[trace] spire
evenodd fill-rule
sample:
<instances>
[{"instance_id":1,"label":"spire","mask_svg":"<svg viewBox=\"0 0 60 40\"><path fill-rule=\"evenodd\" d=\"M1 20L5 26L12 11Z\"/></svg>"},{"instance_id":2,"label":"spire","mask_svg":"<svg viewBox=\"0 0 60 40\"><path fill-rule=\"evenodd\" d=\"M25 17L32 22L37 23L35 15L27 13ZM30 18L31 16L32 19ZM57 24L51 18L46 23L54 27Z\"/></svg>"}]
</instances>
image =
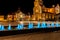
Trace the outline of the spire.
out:
<instances>
[{"instance_id":1,"label":"spire","mask_svg":"<svg viewBox=\"0 0 60 40\"><path fill-rule=\"evenodd\" d=\"M17 12L19 13L20 12L20 8L18 8Z\"/></svg>"}]
</instances>

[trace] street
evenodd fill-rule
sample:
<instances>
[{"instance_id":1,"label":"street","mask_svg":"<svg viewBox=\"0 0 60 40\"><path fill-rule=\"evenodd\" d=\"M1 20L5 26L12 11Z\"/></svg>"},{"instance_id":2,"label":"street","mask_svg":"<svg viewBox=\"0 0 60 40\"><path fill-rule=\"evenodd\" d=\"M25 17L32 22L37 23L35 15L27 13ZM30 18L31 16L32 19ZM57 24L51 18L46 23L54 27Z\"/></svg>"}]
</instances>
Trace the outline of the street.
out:
<instances>
[{"instance_id":1,"label":"street","mask_svg":"<svg viewBox=\"0 0 60 40\"><path fill-rule=\"evenodd\" d=\"M60 40L60 31L56 32L52 32L42 33L38 32L34 33L22 34L13 35L9 36L4 36L0 37L0 40Z\"/></svg>"}]
</instances>

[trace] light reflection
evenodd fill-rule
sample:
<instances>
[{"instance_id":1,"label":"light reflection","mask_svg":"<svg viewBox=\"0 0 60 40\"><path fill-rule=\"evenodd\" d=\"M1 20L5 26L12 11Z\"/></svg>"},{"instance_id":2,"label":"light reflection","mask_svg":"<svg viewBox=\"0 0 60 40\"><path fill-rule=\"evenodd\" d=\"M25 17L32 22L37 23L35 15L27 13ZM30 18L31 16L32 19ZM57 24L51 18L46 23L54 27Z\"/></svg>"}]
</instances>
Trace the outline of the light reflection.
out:
<instances>
[{"instance_id":1,"label":"light reflection","mask_svg":"<svg viewBox=\"0 0 60 40\"><path fill-rule=\"evenodd\" d=\"M20 30L24 28L24 24L18 24L17 29Z\"/></svg>"},{"instance_id":2,"label":"light reflection","mask_svg":"<svg viewBox=\"0 0 60 40\"><path fill-rule=\"evenodd\" d=\"M33 27L33 23L29 23L28 28L28 29L32 29Z\"/></svg>"},{"instance_id":3,"label":"light reflection","mask_svg":"<svg viewBox=\"0 0 60 40\"><path fill-rule=\"evenodd\" d=\"M12 30L10 23L8 26L8 30Z\"/></svg>"}]
</instances>

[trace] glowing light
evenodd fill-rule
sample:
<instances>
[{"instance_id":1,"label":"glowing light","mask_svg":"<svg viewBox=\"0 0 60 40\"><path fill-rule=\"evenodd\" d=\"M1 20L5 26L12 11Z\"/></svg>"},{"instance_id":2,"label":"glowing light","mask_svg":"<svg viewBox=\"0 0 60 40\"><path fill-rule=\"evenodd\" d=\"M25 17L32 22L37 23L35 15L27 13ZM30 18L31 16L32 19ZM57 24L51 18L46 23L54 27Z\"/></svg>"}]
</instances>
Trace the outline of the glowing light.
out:
<instances>
[{"instance_id":1,"label":"glowing light","mask_svg":"<svg viewBox=\"0 0 60 40\"><path fill-rule=\"evenodd\" d=\"M2 30L5 30L4 25L2 25Z\"/></svg>"},{"instance_id":2,"label":"glowing light","mask_svg":"<svg viewBox=\"0 0 60 40\"><path fill-rule=\"evenodd\" d=\"M47 25L47 28L51 27L50 26L49 22Z\"/></svg>"},{"instance_id":3,"label":"glowing light","mask_svg":"<svg viewBox=\"0 0 60 40\"><path fill-rule=\"evenodd\" d=\"M32 29L33 27L33 23L29 23L28 28L28 29Z\"/></svg>"},{"instance_id":4,"label":"glowing light","mask_svg":"<svg viewBox=\"0 0 60 40\"><path fill-rule=\"evenodd\" d=\"M17 29L20 30L24 28L24 25L22 24L18 24Z\"/></svg>"},{"instance_id":5,"label":"glowing light","mask_svg":"<svg viewBox=\"0 0 60 40\"><path fill-rule=\"evenodd\" d=\"M2 25L0 25L0 31L3 31L4 30L4 26Z\"/></svg>"},{"instance_id":6,"label":"glowing light","mask_svg":"<svg viewBox=\"0 0 60 40\"><path fill-rule=\"evenodd\" d=\"M40 28L40 22L38 22L38 27L36 28Z\"/></svg>"},{"instance_id":7,"label":"glowing light","mask_svg":"<svg viewBox=\"0 0 60 40\"><path fill-rule=\"evenodd\" d=\"M55 26L53 21L51 24L51 27L54 27Z\"/></svg>"},{"instance_id":8,"label":"glowing light","mask_svg":"<svg viewBox=\"0 0 60 40\"><path fill-rule=\"evenodd\" d=\"M0 25L0 31L2 29L2 25Z\"/></svg>"},{"instance_id":9,"label":"glowing light","mask_svg":"<svg viewBox=\"0 0 60 40\"><path fill-rule=\"evenodd\" d=\"M8 30L11 30L11 25L9 23L8 28Z\"/></svg>"},{"instance_id":10,"label":"glowing light","mask_svg":"<svg viewBox=\"0 0 60 40\"><path fill-rule=\"evenodd\" d=\"M24 15L20 15L22 19L23 16Z\"/></svg>"},{"instance_id":11,"label":"glowing light","mask_svg":"<svg viewBox=\"0 0 60 40\"><path fill-rule=\"evenodd\" d=\"M42 28L46 28L47 26L45 22L42 22L41 26Z\"/></svg>"},{"instance_id":12,"label":"glowing light","mask_svg":"<svg viewBox=\"0 0 60 40\"><path fill-rule=\"evenodd\" d=\"M22 22L19 23L23 24L23 20Z\"/></svg>"},{"instance_id":13,"label":"glowing light","mask_svg":"<svg viewBox=\"0 0 60 40\"><path fill-rule=\"evenodd\" d=\"M59 27L58 21L56 24L56 27Z\"/></svg>"}]
</instances>

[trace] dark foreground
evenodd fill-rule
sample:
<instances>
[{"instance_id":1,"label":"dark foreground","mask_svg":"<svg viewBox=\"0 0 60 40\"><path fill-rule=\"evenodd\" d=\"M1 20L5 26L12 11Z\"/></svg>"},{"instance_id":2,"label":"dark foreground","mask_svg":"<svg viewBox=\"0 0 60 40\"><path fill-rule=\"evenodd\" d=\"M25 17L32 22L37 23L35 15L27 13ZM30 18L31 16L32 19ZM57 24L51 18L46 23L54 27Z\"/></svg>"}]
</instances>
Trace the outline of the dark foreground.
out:
<instances>
[{"instance_id":1,"label":"dark foreground","mask_svg":"<svg viewBox=\"0 0 60 40\"><path fill-rule=\"evenodd\" d=\"M60 40L60 31L54 32L56 31L52 32L43 33L39 32L31 33L23 34L19 34L7 36L0 36L0 40Z\"/></svg>"},{"instance_id":2,"label":"dark foreground","mask_svg":"<svg viewBox=\"0 0 60 40\"><path fill-rule=\"evenodd\" d=\"M23 34L34 33L40 32L41 33L46 33L50 32L59 31L60 30L60 26L59 28L46 28L42 29L44 28L38 29L31 29L27 30L29 29L21 30L17 30L5 31L0 31L0 36L6 36L19 34Z\"/></svg>"}]
</instances>

